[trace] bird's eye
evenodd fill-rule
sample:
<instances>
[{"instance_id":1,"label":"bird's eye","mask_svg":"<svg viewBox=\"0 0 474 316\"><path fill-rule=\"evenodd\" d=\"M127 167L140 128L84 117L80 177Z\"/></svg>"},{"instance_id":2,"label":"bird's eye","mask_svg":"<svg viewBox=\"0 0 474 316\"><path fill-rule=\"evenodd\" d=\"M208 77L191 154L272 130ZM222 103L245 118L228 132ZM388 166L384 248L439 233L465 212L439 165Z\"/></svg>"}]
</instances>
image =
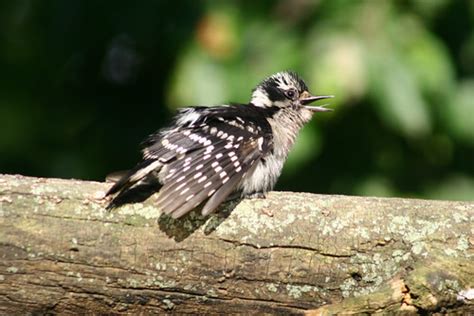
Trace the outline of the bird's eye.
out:
<instances>
[{"instance_id":1,"label":"bird's eye","mask_svg":"<svg viewBox=\"0 0 474 316\"><path fill-rule=\"evenodd\" d=\"M288 98L293 100L295 98L296 94L297 94L295 90L291 89L287 91L285 92L287 93L285 93Z\"/></svg>"}]
</instances>

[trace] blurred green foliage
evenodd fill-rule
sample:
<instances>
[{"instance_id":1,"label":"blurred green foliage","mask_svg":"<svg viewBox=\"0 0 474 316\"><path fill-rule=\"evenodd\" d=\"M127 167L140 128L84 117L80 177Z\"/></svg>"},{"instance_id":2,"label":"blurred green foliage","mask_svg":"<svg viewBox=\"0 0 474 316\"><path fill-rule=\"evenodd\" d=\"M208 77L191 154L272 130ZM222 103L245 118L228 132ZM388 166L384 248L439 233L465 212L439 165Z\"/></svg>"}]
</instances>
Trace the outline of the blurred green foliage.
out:
<instances>
[{"instance_id":1,"label":"blurred green foliage","mask_svg":"<svg viewBox=\"0 0 474 316\"><path fill-rule=\"evenodd\" d=\"M77 178L102 180L108 172L131 167L140 157L138 144L149 134L165 125L179 106L247 102L252 88L266 76L282 70L293 69L303 76L314 93L337 95L331 103L335 112L318 115L303 131L280 180L277 189L339 194L424 197L474 200L474 2L466 0L411 0L389 1L364 0L196 1L156 1L20 0L0 3L0 172L49 177Z\"/></svg>"}]
</instances>

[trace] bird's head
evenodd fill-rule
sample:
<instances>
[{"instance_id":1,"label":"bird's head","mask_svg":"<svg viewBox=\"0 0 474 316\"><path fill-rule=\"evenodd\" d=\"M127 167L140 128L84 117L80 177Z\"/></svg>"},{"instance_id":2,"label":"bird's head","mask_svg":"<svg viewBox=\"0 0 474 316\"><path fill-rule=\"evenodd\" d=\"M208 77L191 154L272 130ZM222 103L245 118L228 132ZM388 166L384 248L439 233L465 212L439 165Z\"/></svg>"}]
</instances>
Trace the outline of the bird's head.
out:
<instances>
[{"instance_id":1,"label":"bird's head","mask_svg":"<svg viewBox=\"0 0 474 316\"><path fill-rule=\"evenodd\" d=\"M272 75L264 80L253 90L251 102L254 105L260 107L273 107L286 108L290 107L296 110L306 109L315 112L329 111L332 109L328 109L323 106L310 106L311 102L334 97L329 95L318 96L314 96L309 93L308 88L304 81L294 72L285 71Z\"/></svg>"}]
</instances>

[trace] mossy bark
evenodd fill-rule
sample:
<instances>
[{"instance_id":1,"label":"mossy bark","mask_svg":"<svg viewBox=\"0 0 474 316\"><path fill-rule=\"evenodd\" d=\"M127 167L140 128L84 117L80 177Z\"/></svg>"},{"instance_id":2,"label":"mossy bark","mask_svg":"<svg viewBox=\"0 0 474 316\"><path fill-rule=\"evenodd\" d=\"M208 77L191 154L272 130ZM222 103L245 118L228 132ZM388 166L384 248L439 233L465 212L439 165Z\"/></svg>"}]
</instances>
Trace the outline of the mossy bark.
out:
<instances>
[{"instance_id":1,"label":"mossy bark","mask_svg":"<svg viewBox=\"0 0 474 316\"><path fill-rule=\"evenodd\" d=\"M390 312L409 313L443 311L467 312L473 309L474 291L473 236L474 202L464 202L318 195L301 193L271 192L266 200L257 199L225 204L217 214L203 219L197 211L180 220L174 220L161 214L153 205L154 195L142 203L128 204L111 211L106 210L107 201L101 198L109 184L72 180L46 179L4 175L0 179L0 314L45 313L78 314L86 312L95 313L236 313L331 314L345 312L365 313Z\"/></svg>"}]
</instances>

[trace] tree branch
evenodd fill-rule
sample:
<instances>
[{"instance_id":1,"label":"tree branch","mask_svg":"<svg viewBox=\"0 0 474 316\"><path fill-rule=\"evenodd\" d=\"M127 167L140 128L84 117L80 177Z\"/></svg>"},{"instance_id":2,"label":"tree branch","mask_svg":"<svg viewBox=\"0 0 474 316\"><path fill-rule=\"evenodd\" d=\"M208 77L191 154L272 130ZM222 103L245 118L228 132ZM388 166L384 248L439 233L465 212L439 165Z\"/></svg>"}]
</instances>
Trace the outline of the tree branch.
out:
<instances>
[{"instance_id":1,"label":"tree branch","mask_svg":"<svg viewBox=\"0 0 474 316\"><path fill-rule=\"evenodd\" d=\"M206 313L242 313L329 314L343 312L395 312L468 311L473 309L474 289L473 234L474 203L407 199L315 195L302 193L272 192L267 199L246 200L225 205L219 213L203 219L196 211L178 221L163 215L153 206L154 195L144 202L125 205L112 211L104 210L108 202L99 198L109 185L103 183L3 175L0 179L0 314L39 313L143 313L147 312Z\"/></svg>"}]
</instances>

